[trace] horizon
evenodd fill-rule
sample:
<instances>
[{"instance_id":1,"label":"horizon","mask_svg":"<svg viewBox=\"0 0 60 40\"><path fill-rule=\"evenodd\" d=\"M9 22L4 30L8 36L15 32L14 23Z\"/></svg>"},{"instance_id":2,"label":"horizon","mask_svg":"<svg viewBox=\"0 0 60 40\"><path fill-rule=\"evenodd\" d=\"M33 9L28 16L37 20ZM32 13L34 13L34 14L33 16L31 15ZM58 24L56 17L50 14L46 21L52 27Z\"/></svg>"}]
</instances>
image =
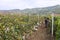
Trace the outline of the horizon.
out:
<instances>
[{"instance_id":1,"label":"horizon","mask_svg":"<svg viewBox=\"0 0 60 40\"><path fill-rule=\"evenodd\" d=\"M51 6L60 5L60 0L29 0L31 1L25 0L0 0L0 10L5 10L18 9L22 10L26 9L39 8L50 7Z\"/></svg>"},{"instance_id":2,"label":"horizon","mask_svg":"<svg viewBox=\"0 0 60 40\"><path fill-rule=\"evenodd\" d=\"M31 9L35 9L33 8L26 8L24 9L2 9L5 10L20 10ZM47 8L45 7L36 7L39 8ZM49 7L54 7L52 6L46 6ZM57 6L57 5L53 5L56 6ZM60 5L58 5L58 6L59 6Z\"/></svg>"}]
</instances>

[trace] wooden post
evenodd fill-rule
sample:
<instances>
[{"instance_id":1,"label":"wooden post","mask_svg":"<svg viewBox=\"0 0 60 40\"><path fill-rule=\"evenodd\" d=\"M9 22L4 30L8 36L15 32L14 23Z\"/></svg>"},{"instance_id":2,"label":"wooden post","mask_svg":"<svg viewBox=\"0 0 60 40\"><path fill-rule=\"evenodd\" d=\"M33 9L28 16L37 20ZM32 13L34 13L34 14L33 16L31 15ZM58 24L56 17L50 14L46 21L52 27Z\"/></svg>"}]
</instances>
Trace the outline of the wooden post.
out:
<instances>
[{"instance_id":1,"label":"wooden post","mask_svg":"<svg viewBox=\"0 0 60 40\"><path fill-rule=\"evenodd\" d=\"M51 31L52 36L52 40L53 40L53 32L54 28L53 30L54 24L54 13L52 13L52 33Z\"/></svg>"}]
</instances>

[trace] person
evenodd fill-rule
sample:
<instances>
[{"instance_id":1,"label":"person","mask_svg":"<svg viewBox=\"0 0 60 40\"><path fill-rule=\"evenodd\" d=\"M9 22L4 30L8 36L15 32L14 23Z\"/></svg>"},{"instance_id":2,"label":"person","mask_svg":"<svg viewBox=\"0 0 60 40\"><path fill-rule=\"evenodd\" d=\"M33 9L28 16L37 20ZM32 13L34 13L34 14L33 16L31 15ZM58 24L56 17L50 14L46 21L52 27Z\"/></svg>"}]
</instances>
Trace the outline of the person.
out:
<instances>
[{"instance_id":1,"label":"person","mask_svg":"<svg viewBox=\"0 0 60 40\"><path fill-rule=\"evenodd\" d=\"M47 28L49 24L49 18L45 17L45 21L44 19L45 23L45 28Z\"/></svg>"}]
</instances>

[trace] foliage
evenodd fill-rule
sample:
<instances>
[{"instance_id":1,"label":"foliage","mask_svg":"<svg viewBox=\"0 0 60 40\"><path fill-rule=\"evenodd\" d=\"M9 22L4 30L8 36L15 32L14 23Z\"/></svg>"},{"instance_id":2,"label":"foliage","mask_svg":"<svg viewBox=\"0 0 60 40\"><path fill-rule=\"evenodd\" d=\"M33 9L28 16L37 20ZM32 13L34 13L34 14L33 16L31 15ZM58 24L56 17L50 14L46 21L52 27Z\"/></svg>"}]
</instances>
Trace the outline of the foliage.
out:
<instances>
[{"instance_id":1,"label":"foliage","mask_svg":"<svg viewBox=\"0 0 60 40\"><path fill-rule=\"evenodd\" d=\"M33 29L34 25L37 25L38 17L35 15L30 15L32 16L26 15L20 15L12 14L14 15L8 14L0 14L0 40L22 40L22 36L26 34L31 33L31 32Z\"/></svg>"},{"instance_id":2,"label":"foliage","mask_svg":"<svg viewBox=\"0 0 60 40\"><path fill-rule=\"evenodd\" d=\"M55 33L56 33L56 40L60 40L60 17L55 17L58 19L54 22L57 22L55 24L57 29Z\"/></svg>"}]
</instances>

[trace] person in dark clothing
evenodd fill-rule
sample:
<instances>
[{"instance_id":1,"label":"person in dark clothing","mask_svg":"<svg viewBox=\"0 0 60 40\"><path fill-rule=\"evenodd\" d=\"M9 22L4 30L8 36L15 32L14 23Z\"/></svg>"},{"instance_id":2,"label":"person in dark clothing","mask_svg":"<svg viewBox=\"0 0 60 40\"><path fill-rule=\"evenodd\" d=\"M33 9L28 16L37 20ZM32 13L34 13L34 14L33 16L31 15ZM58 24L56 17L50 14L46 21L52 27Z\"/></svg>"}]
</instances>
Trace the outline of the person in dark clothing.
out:
<instances>
[{"instance_id":1,"label":"person in dark clothing","mask_svg":"<svg viewBox=\"0 0 60 40\"><path fill-rule=\"evenodd\" d=\"M47 28L49 24L49 18L45 17L45 28Z\"/></svg>"}]
</instances>

